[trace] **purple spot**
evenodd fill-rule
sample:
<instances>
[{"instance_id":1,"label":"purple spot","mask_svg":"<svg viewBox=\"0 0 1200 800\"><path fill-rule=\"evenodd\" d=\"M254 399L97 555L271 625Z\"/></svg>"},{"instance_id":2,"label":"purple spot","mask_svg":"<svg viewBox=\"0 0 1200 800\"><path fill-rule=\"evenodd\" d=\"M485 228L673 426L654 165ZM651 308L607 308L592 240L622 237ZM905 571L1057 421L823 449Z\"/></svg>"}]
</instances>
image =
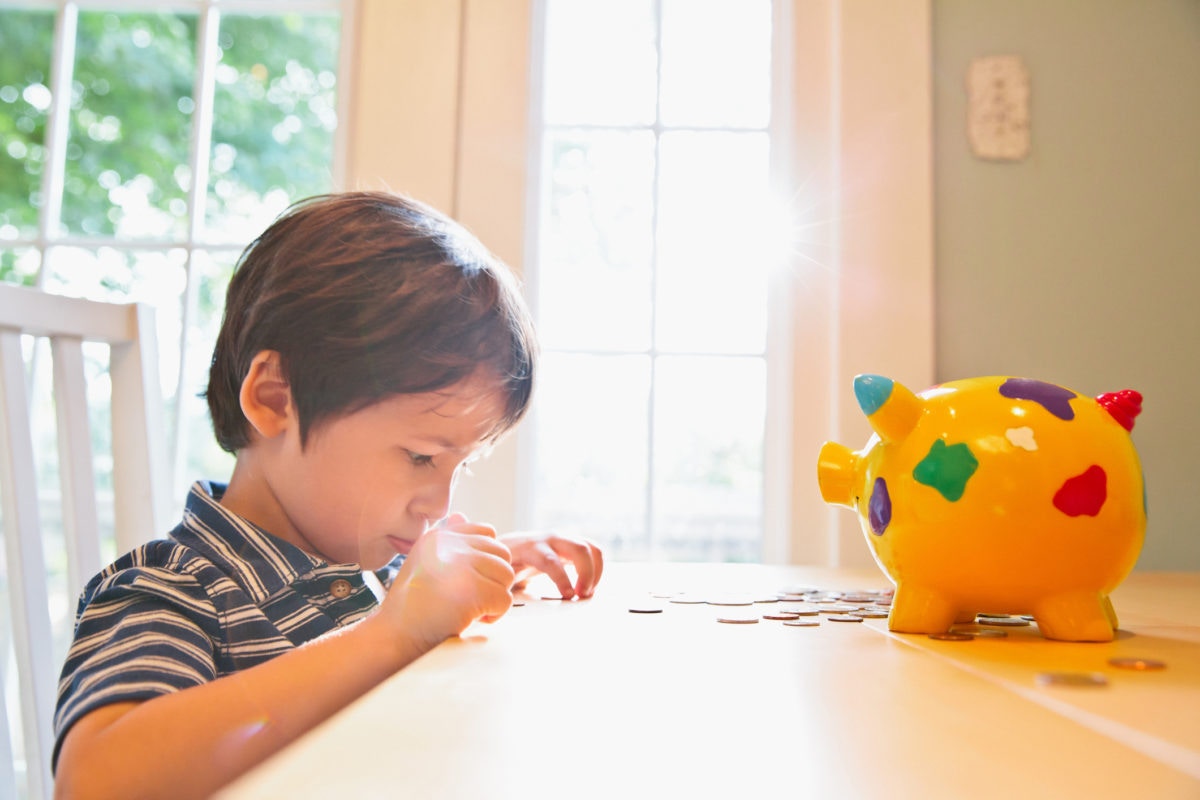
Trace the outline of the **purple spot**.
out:
<instances>
[{"instance_id":1,"label":"purple spot","mask_svg":"<svg viewBox=\"0 0 1200 800\"><path fill-rule=\"evenodd\" d=\"M998 389L1001 395L1008 398L1028 400L1040 404L1047 411L1062 420L1073 420L1074 414L1069 401L1078 395L1074 392L1058 385L1030 379L1010 378Z\"/></svg>"},{"instance_id":2,"label":"purple spot","mask_svg":"<svg viewBox=\"0 0 1200 800\"><path fill-rule=\"evenodd\" d=\"M872 493L869 503L869 521L872 531L877 535L882 535L891 521L892 507L885 480L881 477L877 477L874 482Z\"/></svg>"}]
</instances>

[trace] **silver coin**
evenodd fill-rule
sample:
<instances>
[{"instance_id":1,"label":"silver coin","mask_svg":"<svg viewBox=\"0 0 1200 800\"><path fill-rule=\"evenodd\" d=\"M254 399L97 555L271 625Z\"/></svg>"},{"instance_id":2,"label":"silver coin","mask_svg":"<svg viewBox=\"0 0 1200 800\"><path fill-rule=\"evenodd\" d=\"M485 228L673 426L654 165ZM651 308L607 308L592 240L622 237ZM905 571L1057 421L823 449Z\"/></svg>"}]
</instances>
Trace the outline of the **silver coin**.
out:
<instances>
[{"instance_id":1,"label":"silver coin","mask_svg":"<svg viewBox=\"0 0 1200 800\"><path fill-rule=\"evenodd\" d=\"M820 625L820 621L813 619L809 619L799 618L799 619L784 621L783 625L794 627L815 627Z\"/></svg>"},{"instance_id":2,"label":"silver coin","mask_svg":"<svg viewBox=\"0 0 1200 800\"><path fill-rule=\"evenodd\" d=\"M868 609L861 609L856 611L850 612L852 615L861 617L865 619L885 619L889 617L889 613L885 611Z\"/></svg>"},{"instance_id":3,"label":"silver coin","mask_svg":"<svg viewBox=\"0 0 1200 800\"><path fill-rule=\"evenodd\" d=\"M1031 622L1020 617L989 615L979 614L976 619L976 623L980 625L1011 627L1031 626Z\"/></svg>"},{"instance_id":4,"label":"silver coin","mask_svg":"<svg viewBox=\"0 0 1200 800\"><path fill-rule=\"evenodd\" d=\"M1003 638L1008 636L1007 632L1002 630L982 628L980 629L952 629L951 632L965 634L977 638Z\"/></svg>"},{"instance_id":5,"label":"silver coin","mask_svg":"<svg viewBox=\"0 0 1200 800\"><path fill-rule=\"evenodd\" d=\"M941 641L971 641L975 638L968 633L950 632L934 633L928 635L928 638Z\"/></svg>"},{"instance_id":6,"label":"silver coin","mask_svg":"<svg viewBox=\"0 0 1200 800\"><path fill-rule=\"evenodd\" d=\"M1037 685L1048 686L1093 687L1102 687L1108 684L1107 678L1101 673L1089 672L1043 672L1036 675Z\"/></svg>"},{"instance_id":7,"label":"silver coin","mask_svg":"<svg viewBox=\"0 0 1200 800\"><path fill-rule=\"evenodd\" d=\"M1108 660L1109 665L1119 668L1136 671L1154 671L1166 668L1166 663L1160 660L1135 657L1115 657Z\"/></svg>"},{"instance_id":8,"label":"silver coin","mask_svg":"<svg viewBox=\"0 0 1200 800\"><path fill-rule=\"evenodd\" d=\"M789 607L779 610L783 613L791 614L795 615L808 617L813 616L817 616L822 612L815 608Z\"/></svg>"},{"instance_id":9,"label":"silver coin","mask_svg":"<svg viewBox=\"0 0 1200 800\"><path fill-rule=\"evenodd\" d=\"M841 603L823 605L820 609L820 613L827 614L845 614L860 611L860 606Z\"/></svg>"},{"instance_id":10,"label":"silver coin","mask_svg":"<svg viewBox=\"0 0 1200 800\"><path fill-rule=\"evenodd\" d=\"M729 595L712 597L706 598L705 602L710 605L719 606L746 606L753 605L755 601L753 596L737 594L738 595Z\"/></svg>"},{"instance_id":11,"label":"silver coin","mask_svg":"<svg viewBox=\"0 0 1200 800\"><path fill-rule=\"evenodd\" d=\"M862 617L845 614L834 614L826 617L829 621L844 622L856 622L860 623L863 621Z\"/></svg>"},{"instance_id":12,"label":"silver coin","mask_svg":"<svg viewBox=\"0 0 1200 800\"><path fill-rule=\"evenodd\" d=\"M798 619L800 616L799 614L779 613L762 614L762 619L769 620L785 621Z\"/></svg>"},{"instance_id":13,"label":"silver coin","mask_svg":"<svg viewBox=\"0 0 1200 800\"><path fill-rule=\"evenodd\" d=\"M718 617L717 621L721 623L734 624L757 624L760 620L756 617L739 617Z\"/></svg>"},{"instance_id":14,"label":"silver coin","mask_svg":"<svg viewBox=\"0 0 1200 800\"><path fill-rule=\"evenodd\" d=\"M680 604L703 604L707 602L704 598L695 596L685 595L680 595L669 599L669 603Z\"/></svg>"}]
</instances>

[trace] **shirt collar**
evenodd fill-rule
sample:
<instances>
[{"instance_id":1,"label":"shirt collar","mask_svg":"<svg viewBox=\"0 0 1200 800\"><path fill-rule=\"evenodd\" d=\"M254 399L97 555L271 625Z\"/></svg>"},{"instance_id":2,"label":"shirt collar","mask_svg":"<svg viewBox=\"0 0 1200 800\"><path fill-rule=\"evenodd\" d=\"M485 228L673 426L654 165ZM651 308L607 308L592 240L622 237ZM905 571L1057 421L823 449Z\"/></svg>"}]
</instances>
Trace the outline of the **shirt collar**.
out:
<instances>
[{"instance_id":1,"label":"shirt collar","mask_svg":"<svg viewBox=\"0 0 1200 800\"><path fill-rule=\"evenodd\" d=\"M356 564L333 564L311 555L294 545L270 534L253 523L219 505L227 484L198 480L191 488L185 504L183 521L171 534L172 539L201 553L235 581L257 603L261 603L280 590L318 569L324 578L343 573L356 583L361 581L361 567Z\"/></svg>"}]
</instances>

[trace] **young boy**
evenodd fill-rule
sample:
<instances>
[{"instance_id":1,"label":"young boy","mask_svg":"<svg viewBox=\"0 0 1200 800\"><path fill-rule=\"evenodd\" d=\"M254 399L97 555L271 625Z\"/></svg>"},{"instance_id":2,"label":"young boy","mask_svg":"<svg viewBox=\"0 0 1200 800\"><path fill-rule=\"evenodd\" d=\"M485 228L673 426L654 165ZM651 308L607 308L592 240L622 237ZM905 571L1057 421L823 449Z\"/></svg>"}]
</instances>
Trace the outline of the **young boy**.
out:
<instances>
[{"instance_id":1,"label":"young boy","mask_svg":"<svg viewBox=\"0 0 1200 800\"><path fill-rule=\"evenodd\" d=\"M350 193L311 199L292 208L245 250L231 282L206 392L217 440L237 458L228 486L203 482L193 485L182 522L170 535L125 555L91 581L81 597L75 635L61 678L56 723L56 786L58 797L205 797L476 620L493 621L509 610L513 584L535 571L546 572L566 598L590 596L602 572L602 554L591 542L548 534L518 534L498 539L493 529L449 512L451 492L460 470L518 422L529 403L537 347L527 312L506 270L456 223L414 202L384 193Z\"/></svg>"}]
</instances>

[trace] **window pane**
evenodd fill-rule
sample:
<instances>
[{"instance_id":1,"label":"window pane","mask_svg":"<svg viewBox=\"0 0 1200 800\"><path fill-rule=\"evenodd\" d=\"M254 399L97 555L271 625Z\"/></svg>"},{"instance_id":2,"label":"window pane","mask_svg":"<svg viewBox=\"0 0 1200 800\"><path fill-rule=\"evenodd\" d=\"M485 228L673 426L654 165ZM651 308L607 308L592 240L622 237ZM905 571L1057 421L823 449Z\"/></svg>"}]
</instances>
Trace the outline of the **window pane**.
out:
<instances>
[{"instance_id":1,"label":"window pane","mask_svg":"<svg viewBox=\"0 0 1200 800\"><path fill-rule=\"evenodd\" d=\"M46 291L108 302L142 302L154 307L158 340L159 370L164 397L173 397L178 374L178 345L181 333L181 300L186 282L186 253L182 248L163 251L130 251L107 247L92 249L59 246L48 249L46 259Z\"/></svg>"},{"instance_id":2,"label":"window pane","mask_svg":"<svg viewBox=\"0 0 1200 800\"><path fill-rule=\"evenodd\" d=\"M187 14L80 12L66 160L62 221L69 231L89 235L115 235L125 238L181 237L186 231L188 188L179 167L188 163L196 42L196 16Z\"/></svg>"},{"instance_id":3,"label":"window pane","mask_svg":"<svg viewBox=\"0 0 1200 800\"><path fill-rule=\"evenodd\" d=\"M44 147L45 127L50 106L49 66L54 26L53 12L0 9L0 240L33 236L37 231L41 175L46 154Z\"/></svg>"},{"instance_id":4,"label":"window pane","mask_svg":"<svg viewBox=\"0 0 1200 800\"><path fill-rule=\"evenodd\" d=\"M251 241L292 201L331 190L333 177L329 167L333 163L340 20L337 16L288 14L280 16L223 15L219 34L220 58L215 75L214 112L207 223L214 237L221 241Z\"/></svg>"},{"instance_id":5,"label":"window pane","mask_svg":"<svg viewBox=\"0 0 1200 800\"><path fill-rule=\"evenodd\" d=\"M771 0L663 0L663 71L661 109L662 122L667 126L728 127L767 127L770 111Z\"/></svg>"},{"instance_id":6,"label":"window pane","mask_svg":"<svg viewBox=\"0 0 1200 800\"><path fill-rule=\"evenodd\" d=\"M227 481L232 471L233 457L220 449L215 440L206 402L202 395L207 389L211 358L223 311L226 291L238 253L232 251L215 253L198 252L193 255L193 279L197 281L196 305L188 334L187 373L183 390L181 414L186 428L184 435L188 457L182 475L177 476L176 497L183 497L192 481L202 478Z\"/></svg>"},{"instance_id":7,"label":"window pane","mask_svg":"<svg viewBox=\"0 0 1200 800\"><path fill-rule=\"evenodd\" d=\"M41 252L33 248L5 248L0 250L0 282L21 285L34 286L41 262Z\"/></svg>"},{"instance_id":8,"label":"window pane","mask_svg":"<svg viewBox=\"0 0 1200 800\"><path fill-rule=\"evenodd\" d=\"M765 362L759 358L663 357L656 361L655 420L655 526L658 549L670 558L682 560L756 560L761 558L763 458L762 448L765 422Z\"/></svg>"},{"instance_id":9,"label":"window pane","mask_svg":"<svg viewBox=\"0 0 1200 800\"><path fill-rule=\"evenodd\" d=\"M541 334L546 347L563 349L642 350L650 346L651 233L654 144L652 135L645 132L597 133L563 131L546 134L538 290Z\"/></svg>"},{"instance_id":10,"label":"window pane","mask_svg":"<svg viewBox=\"0 0 1200 800\"><path fill-rule=\"evenodd\" d=\"M776 239L766 228L774 218L768 213L768 139L765 133L699 133L677 132L661 136L657 340L660 350L681 352L760 353L765 348L767 283L771 266L770 243Z\"/></svg>"},{"instance_id":11,"label":"window pane","mask_svg":"<svg viewBox=\"0 0 1200 800\"><path fill-rule=\"evenodd\" d=\"M580 532L604 544L613 558L635 557L645 548L645 509L647 474L649 359L636 356L587 356L547 353L542 360L535 406L528 422L537 445L534 524L538 527Z\"/></svg>"},{"instance_id":12,"label":"window pane","mask_svg":"<svg viewBox=\"0 0 1200 800\"><path fill-rule=\"evenodd\" d=\"M544 78L544 120L552 124L646 125L654 122L657 66L654 5L643 0L548 0L546 4Z\"/></svg>"}]
</instances>

